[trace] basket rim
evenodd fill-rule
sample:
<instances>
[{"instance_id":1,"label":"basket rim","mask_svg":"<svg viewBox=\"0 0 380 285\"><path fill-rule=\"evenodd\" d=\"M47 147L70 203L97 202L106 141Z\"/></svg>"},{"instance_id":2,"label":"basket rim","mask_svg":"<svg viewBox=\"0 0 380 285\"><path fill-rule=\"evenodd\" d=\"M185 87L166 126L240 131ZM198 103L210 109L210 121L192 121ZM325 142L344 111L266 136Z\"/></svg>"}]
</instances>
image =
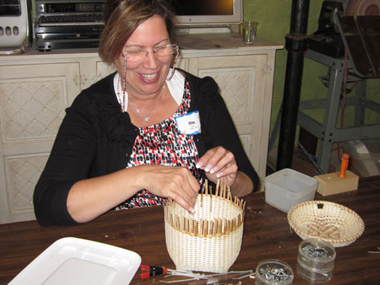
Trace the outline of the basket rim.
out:
<instances>
[{"instance_id":1,"label":"basket rim","mask_svg":"<svg viewBox=\"0 0 380 285\"><path fill-rule=\"evenodd\" d=\"M303 236L307 238L319 238L323 240L327 241L333 244L343 244L352 243L362 235L365 229L365 225L363 219L356 212L349 208L340 204L334 202L319 200L314 200L312 201L308 201L300 203L291 208L288 213L287 216L288 221L291 227L298 235ZM328 238L315 236L306 233L297 227L297 225L293 222L292 217L293 213L300 208L308 207L317 204L321 204L321 203L330 205L341 209L351 214L356 218L360 225L360 229L354 234L350 237L343 238L339 239Z\"/></svg>"},{"instance_id":2,"label":"basket rim","mask_svg":"<svg viewBox=\"0 0 380 285\"><path fill-rule=\"evenodd\" d=\"M171 201L164 205L164 220L166 224L175 230L194 237L207 238L211 238L227 236L244 226L245 212L245 202L237 197L233 200L231 198L210 194L199 194L197 198L200 208L204 208L203 201L208 199L213 204L215 200L221 203L226 203L229 207L233 207L238 214L232 218L227 218L219 217L211 219L199 218L201 219L196 219L190 215L186 217L179 216L178 213L173 213L170 211L177 207L182 209L180 205L175 201ZM178 220L183 220L186 222L182 226L175 224ZM219 232L216 233L210 233L213 229L214 223ZM206 223L206 228L202 228L202 224L204 227ZM186 229L182 227L188 225ZM196 229L197 233L193 231Z\"/></svg>"}]
</instances>

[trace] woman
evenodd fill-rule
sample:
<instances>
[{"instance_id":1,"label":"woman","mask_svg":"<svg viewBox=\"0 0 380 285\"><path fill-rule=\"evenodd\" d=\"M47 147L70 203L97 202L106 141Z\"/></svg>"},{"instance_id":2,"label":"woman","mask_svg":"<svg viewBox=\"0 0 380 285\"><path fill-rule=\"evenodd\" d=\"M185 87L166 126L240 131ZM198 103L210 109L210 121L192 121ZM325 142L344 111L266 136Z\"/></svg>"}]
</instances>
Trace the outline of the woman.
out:
<instances>
[{"instance_id":1,"label":"woman","mask_svg":"<svg viewBox=\"0 0 380 285\"><path fill-rule=\"evenodd\" d=\"M169 197L192 213L200 186L205 178L215 183L219 179L225 184L230 186L233 196L243 196L249 194L258 184L257 175L245 154L229 114L220 95L216 83L210 78L201 79L170 67L178 54L178 48L173 41L174 16L163 0L140 0L131 1L109 0L105 6L104 17L106 25L101 38L99 53L105 62L115 63L117 72L101 80L77 96L64 118L47 164L35 189L34 202L36 216L41 225L69 225L87 222L112 209L124 209L161 204Z\"/></svg>"}]
</instances>

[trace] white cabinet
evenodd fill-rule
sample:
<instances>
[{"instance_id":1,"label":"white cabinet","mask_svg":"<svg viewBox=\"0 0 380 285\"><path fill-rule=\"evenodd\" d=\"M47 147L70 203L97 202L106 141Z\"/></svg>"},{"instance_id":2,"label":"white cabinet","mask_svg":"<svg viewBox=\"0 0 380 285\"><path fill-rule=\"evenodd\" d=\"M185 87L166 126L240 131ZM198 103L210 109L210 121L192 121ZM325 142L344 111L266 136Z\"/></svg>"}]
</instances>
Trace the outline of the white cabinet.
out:
<instances>
[{"instance_id":1,"label":"white cabinet","mask_svg":"<svg viewBox=\"0 0 380 285\"><path fill-rule=\"evenodd\" d=\"M1 137L0 150L0 222L11 222L33 218L32 196L34 187L45 164L59 126L64 116L64 110L80 90L78 82L80 77L79 63L57 63L43 64L39 63L16 65L11 65L11 61L6 65L0 65L0 133Z\"/></svg>"},{"instance_id":2,"label":"white cabinet","mask_svg":"<svg viewBox=\"0 0 380 285\"><path fill-rule=\"evenodd\" d=\"M101 61L94 50L89 51L83 50L75 52L66 50L47 53L32 52L23 55L2 57L0 63L0 223L6 223L34 219L32 200L34 187L44 166L65 111L79 92L115 70L113 66L109 66ZM178 66L200 77L211 76L216 80L236 125L246 151L262 181L265 176L270 120L275 51L282 47L258 39L254 46L243 46L240 39L203 35L207 38L209 46L196 49L188 45L182 50Z\"/></svg>"},{"instance_id":3,"label":"white cabinet","mask_svg":"<svg viewBox=\"0 0 380 285\"><path fill-rule=\"evenodd\" d=\"M221 94L225 101L236 126L245 150L256 170L261 178L265 177L268 138L269 132L268 125L269 121L264 118L271 112L271 92L266 96L265 84L267 69L267 55L244 55L240 56L195 58L189 60L189 71L201 77L210 76L214 78L219 86Z\"/></svg>"}]
</instances>

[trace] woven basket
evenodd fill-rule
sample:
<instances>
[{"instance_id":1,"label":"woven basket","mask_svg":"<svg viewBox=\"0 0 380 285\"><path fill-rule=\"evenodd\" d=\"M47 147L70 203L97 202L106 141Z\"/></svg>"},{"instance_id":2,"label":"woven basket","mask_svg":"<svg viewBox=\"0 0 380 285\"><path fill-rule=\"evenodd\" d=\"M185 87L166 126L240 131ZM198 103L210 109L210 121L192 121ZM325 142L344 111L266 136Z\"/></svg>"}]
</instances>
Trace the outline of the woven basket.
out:
<instances>
[{"instance_id":1,"label":"woven basket","mask_svg":"<svg viewBox=\"0 0 380 285\"><path fill-rule=\"evenodd\" d=\"M302 239L311 238L319 238L331 243L335 247L341 247L346 246L352 243L361 236L364 231L365 226L363 221L357 213L346 207L332 202L322 201L308 201L297 205L290 209L287 216L289 224L293 229Z\"/></svg>"},{"instance_id":2,"label":"woven basket","mask_svg":"<svg viewBox=\"0 0 380 285\"><path fill-rule=\"evenodd\" d=\"M235 261L240 252L242 242L245 202L237 198L233 201L230 191L225 189L218 192L218 186L215 194L207 193L198 195L194 214L189 213L174 201L169 201L164 207L165 231L167 248L170 256L176 266L176 270L184 270L221 273L226 273Z\"/></svg>"}]
</instances>

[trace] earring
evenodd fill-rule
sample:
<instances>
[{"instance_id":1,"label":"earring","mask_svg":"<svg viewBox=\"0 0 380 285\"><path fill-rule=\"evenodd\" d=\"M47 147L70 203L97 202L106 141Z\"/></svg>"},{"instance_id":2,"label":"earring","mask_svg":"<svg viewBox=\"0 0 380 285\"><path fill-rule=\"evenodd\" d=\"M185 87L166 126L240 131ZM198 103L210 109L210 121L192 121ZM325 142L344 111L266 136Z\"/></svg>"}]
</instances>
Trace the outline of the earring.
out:
<instances>
[{"instance_id":1,"label":"earring","mask_svg":"<svg viewBox=\"0 0 380 285\"><path fill-rule=\"evenodd\" d=\"M125 80L126 76L127 63L127 59L126 58L123 54L124 61L123 76L122 80L123 84L123 91L125 91L126 87L126 78Z\"/></svg>"},{"instance_id":2,"label":"earring","mask_svg":"<svg viewBox=\"0 0 380 285\"><path fill-rule=\"evenodd\" d=\"M170 81L174 75L175 71L176 67L175 69L176 63L179 55L178 51L174 59L173 65L171 69L171 71L169 71L169 75L167 76L166 81Z\"/></svg>"}]
</instances>

